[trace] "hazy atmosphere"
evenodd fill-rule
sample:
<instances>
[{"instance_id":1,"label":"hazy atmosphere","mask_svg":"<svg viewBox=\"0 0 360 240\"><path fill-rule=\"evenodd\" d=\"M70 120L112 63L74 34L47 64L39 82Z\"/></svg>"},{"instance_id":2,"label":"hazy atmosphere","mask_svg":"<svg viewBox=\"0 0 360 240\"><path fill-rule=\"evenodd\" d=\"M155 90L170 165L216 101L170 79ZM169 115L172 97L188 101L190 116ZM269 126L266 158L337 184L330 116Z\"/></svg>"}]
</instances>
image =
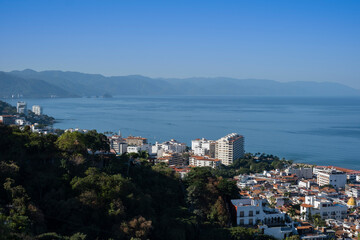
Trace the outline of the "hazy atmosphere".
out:
<instances>
[{"instance_id":1,"label":"hazy atmosphere","mask_svg":"<svg viewBox=\"0 0 360 240\"><path fill-rule=\"evenodd\" d=\"M360 239L360 0L231 0L227 1L95 0L0 0L0 240L307 240Z\"/></svg>"},{"instance_id":2,"label":"hazy atmosphere","mask_svg":"<svg viewBox=\"0 0 360 240\"><path fill-rule=\"evenodd\" d=\"M76 71L88 73L98 73L106 76L139 74L150 77L178 78L193 77L220 77L270 79L280 81L328 81L342 83L360 90L360 26L360 2L356 0L337 1L225 1L145 1L28 1L0 0L0 26L1 30L0 47L0 70L5 71L20 70L30 68L37 71L50 70Z\"/></svg>"}]
</instances>

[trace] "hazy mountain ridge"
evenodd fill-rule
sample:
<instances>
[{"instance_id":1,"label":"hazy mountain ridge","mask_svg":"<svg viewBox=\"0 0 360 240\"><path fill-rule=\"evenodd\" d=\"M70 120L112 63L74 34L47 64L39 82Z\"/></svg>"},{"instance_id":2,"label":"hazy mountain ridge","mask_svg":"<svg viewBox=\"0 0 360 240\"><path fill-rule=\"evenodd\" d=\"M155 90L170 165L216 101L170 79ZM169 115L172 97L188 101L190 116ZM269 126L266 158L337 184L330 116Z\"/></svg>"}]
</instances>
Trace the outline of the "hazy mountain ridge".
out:
<instances>
[{"instance_id":1,"label":"hazy mountain ridge","mask_svg":"<svg viewBox=\"0 0 360 240\"><path fill-rule=\"evenodd\" d=\"M184 79L170 78L151 78L138 75L120 76L105 77L99 74L88 74L76 72L50 71L37 72L32 70L27 69L22 71L14 71L5 74L21 78L26 81L41 81L47 83L49 88L65 91L63 94L55 94L60 97L77 96L87 96L102 95L106 93L113 95L225 95L266 96L360 96L360 90L355 89L338 83L328 82L278 82L273 80L251 79L239 79L222 77L212 78L188 78ZM40 93L33 95L33 97L39 97ZM2 90L0 94L4 96Z\"/></svg>"},{"instance_id":2,"label":"hazy mountain ridge","mask_svg":"<svg viewBox=\"0 0 360 240\"><path fill-rule=\"evenodd\" d=\"M17 96L19 95L24 97L39 98L47 98L56 96L59 97L76 97L76 94L72 94L65 90L61 88L49 83L46 81L39 79L27 78L23 78L10 74L4 72L0 72L0 97L5 98L9 98L13 95Z\"/></svg>"}]
</instances>

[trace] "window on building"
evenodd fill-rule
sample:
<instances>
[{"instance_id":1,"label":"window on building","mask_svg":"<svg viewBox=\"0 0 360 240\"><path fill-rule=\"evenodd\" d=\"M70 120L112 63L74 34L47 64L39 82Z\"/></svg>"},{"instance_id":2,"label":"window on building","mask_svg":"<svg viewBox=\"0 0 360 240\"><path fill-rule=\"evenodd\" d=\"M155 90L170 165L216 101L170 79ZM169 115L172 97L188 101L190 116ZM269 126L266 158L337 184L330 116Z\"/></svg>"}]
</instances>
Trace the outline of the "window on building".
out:
<instances>
[{"instance_id":1,"label":"window on building","mask_svg":"<svg viewBox=\"0 0 360 240\"><path fill-rule=\"evenodd\" d=\"M253 216L253 211L249 211L249 216Z\"/></svg>"},{"instance_id":2,"label":"window on building","mask_svg":"<svg viewBox=\"0 0 360 240\"><path fill-rule=\"evenodd\" d=\"M240 219L240 225L244 225L244 219Z\"/></svg>"},{"instance_id":3,"label":"window on building","mask_svg":"<svg viewBox=\"0 0 360 240\"><path fill-rule=\"evenodd\" d=\"M253 225L253 219L249 219L249 225Z\"/></svg>"},{"instance_id":4,"label":"window on building","mask_svg":"<svg viewBox=\"0 0 360 240\"><path fill-rule=\"evenodd\" d=\"M244 217L244 211L241 211L240 213L240 217Z\"/></svg>"}]
</instances>

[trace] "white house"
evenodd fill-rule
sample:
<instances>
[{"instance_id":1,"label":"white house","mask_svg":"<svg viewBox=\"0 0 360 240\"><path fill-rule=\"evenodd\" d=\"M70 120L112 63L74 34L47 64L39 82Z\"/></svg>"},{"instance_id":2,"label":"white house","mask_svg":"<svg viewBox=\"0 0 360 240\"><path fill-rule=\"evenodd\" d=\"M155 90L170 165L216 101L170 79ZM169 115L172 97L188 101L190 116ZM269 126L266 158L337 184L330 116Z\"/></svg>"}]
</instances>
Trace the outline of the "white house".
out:
<instances>
[{"instance_id":1,"label":"white house","mask_svg":"<svg viewBox=\"0 0 360 240\"><path fill-rule=\"evenodd\" d=\"M207 156L191 156L189 159L189 165L195 166L198 167L209 167L216 168L220 166L221 162L219 159L216 159L210 158Z\"/></svg>"},{"instance_id":2,"label":"white house","mask_svg":"<svg viewBox=\"0 0 360 240\"><path fill-rule=\"evenodd\" d=\"M285 213L281 213L279 210L266 207L266 201L261 199L253 199L247 198L245 199L239 199L231 200L231 202L235 208L236 212L236 219L237 225L257 225L261 224L261 227L266 235L270 235L274 237L279 239L283 239L295 233L296 233L293 223L289 217Z\"/></svg>"},{"instance_id":3,"label":"white house","mask_svg":"<svg viewBox=\"0 0 360 240\"><path fill-rule=\"evenodd\" d=\"M325 199L319 199L314 196L306 196L305 199L305 203L301 205L300 210L302 217L302 219L307 220L311 214L311 216L318 214L324 219L343 219L347 217L347 206L346 206L339 204L334 204L330 201Z\"/></svg>"}]
</instances>

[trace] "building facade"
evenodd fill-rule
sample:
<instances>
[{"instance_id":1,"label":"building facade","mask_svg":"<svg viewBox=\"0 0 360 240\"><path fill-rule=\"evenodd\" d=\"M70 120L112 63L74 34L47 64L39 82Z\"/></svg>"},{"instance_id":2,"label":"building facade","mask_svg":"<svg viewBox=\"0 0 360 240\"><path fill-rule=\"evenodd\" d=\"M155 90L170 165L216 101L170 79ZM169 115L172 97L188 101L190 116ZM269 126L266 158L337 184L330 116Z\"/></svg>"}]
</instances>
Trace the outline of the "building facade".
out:
<instances>
[{"instance_id":1,"label":"building facade","mask_svg":"<svg viewBox=\"0 0 360 240\"><path fill-rule=\"evenodd\" d=\"M312 216L316 214L320 215L322 219L343 219L347 217L347 207L343 205L339 204L335 204L328 200L324 199L319 199L314 196L306 196L305 199L305 203L301 205L300 209L301 215L303 220L307 220Z\"/></svg>"},{"instance_id":2,"label":"building facade","mask_svg":"<svg viewBox=\"0 0 360 240\"><path fill-rule=\"evenodd\" d=\"M23 114L27 114L27 106L26 102L19 101L18 103L17 101L17 113Z\"/></svg>"},{"instance_id":3,"label":"building facade","mask_svg":"<svg viewBox=\"0 0 360 240\"><path fill-rule=\"evenodd\" d=\"M317 183L319 186L330 185L331 185L338 189L339 188L344 188L346 184L347 177L345 173L334 169L323 169L325 170L318 171L317 174Z\"/></svg>"},{"instance_id":4,"label":"building facade","mask_svg":"<svg viewBox=\"0 0 360 240\"><path fill-rule=\"evenodd\" d=\"M33 105L32 108L32 112L36 115L42 115L42 107L38 105Z\"/></svg>"},{"instance_id":5,"label":"building facade","mask_svg":"<svg viewBox=\"0 0 360 240\"><path fill-rule=\"evenodd\" d=\"M272 236L279 239L284 239L289 236L296 232L293 223L290 218L283 213L276 209L266 207L266 203L265 200L259 199L254 199L247 198L241 199L230 200L235 209L236 213L236 221L237 225L242 226L248 226L261 225L260 227L264 232L264 234Z\"/></svg>"},{"instance_id":6,"label":"building facade","mask_svg":"<svg viewBox=\"0 0 360 240\"><path fill-rule=\"evenodd\" d=\"M129 147L130 146L140 146L148 143L147 139L142 137L138 137L130 136L126 138L125 139L125 140Z\"/></svg>"},{"instance_id":7,"label":"building facade","mask_svg":"<svg viewBox=\"0 0 360 240\"><path fill-rule=\"evenodd\" d=\"M311 168L297 167L299 168L290 167L286 169L285 172L290 175L293 174L295 174L299 179L303 178L307 179L311 179L313 176L313 169Z\"/></svg>"},{"instance_id":8,"label":"building facade","mask_svg":"<svg viewBox=\"0 0 360 240\"><path fill-rule=\"evenodd\" d=\"M215 157L216 159L220 159L222 164L226 165L230 165L232 164L234 160L245 157L244 156L244 137L236 133L231 133L220 139L216 141L215 148Z\"/></svg>"},{"instance_id":9,"label":"building facade","mask_svg":"<svg viewBox=\"0 0 360 240\"><path fill-rule=\"evenodd\" d=\"M215 146L216 142L211 140L208 140L204 138L200 139L192 140L192 145L191 147L194 155L200 156L204 156L206 155L212 158L216 157L215 156Z\"/></svg>"},{"instance_id":10,"label":"building facade","mask_svg":"<svg viewBox=\"0 0 360 240\"><path fill-rule=\"evenodd\" d=\"M221 162L219 159L214 159L210 158L207 156L191 156L189 159L189 165L197 167L209 167L216 168L220 166Z\"/></svg>"}]
</instances>

